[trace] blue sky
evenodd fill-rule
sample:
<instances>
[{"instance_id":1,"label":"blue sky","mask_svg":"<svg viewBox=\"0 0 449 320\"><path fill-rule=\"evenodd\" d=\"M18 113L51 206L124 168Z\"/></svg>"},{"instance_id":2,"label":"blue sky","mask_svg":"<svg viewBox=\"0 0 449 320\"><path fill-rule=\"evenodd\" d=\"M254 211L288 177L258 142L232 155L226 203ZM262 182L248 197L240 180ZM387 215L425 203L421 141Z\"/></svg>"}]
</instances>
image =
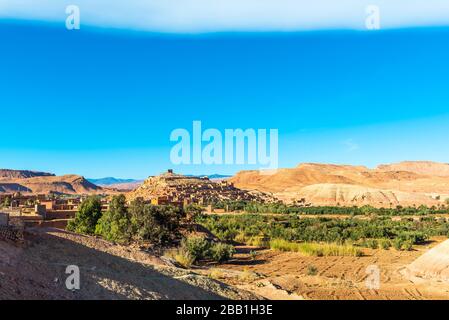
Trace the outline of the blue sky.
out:
<instances>
[{"instance_id":1,"label":"blue sky","mask_svg":"<svg viewBox=\"0 0 449 320\"><path fill-rule=\"evenodd\" d=\"M280 167L290 167L304 161L373 165L403 160L422 160L449 161L449 141L446 134L449 123L449 28L439 26L371 31L349 30L329 30L281 32L275 30L268 32L158 33L130 28L113 29L84 26L78 31L67 31L59 21L8 19L0 20L0 103L1 113L0 168L45 170L58 174L75 173L91 177L114 176L128 178L143 178L171 167L180 172L198 174L224 173L229 174L252 166L173 166L170 162L170 132L177 128L191 129L193 120L201 120L204 128L279 128Z\"/></svg>"}]
</instances>

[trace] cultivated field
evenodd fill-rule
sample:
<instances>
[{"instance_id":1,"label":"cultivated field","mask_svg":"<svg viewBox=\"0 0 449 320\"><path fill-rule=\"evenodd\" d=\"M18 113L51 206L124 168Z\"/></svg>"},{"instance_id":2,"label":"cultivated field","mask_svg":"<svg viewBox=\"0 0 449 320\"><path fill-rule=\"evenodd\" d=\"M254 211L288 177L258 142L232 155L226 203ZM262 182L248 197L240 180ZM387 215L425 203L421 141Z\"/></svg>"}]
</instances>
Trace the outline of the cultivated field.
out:
<instances>
[{"instance_id":1,"label":"cultivated field","mask_svg":"<svg viewBox=\"0 0 449 320\"><path fill-rule=\"evenodd\" d=\"M432 247L441 242L442 238L437 238L428 245L417 246L411 251L384 250L380 249L363 249L365 255L361 257L340 256L330 257L312 257L294 252L279 252L272 250L259 250L256 259L252 259L249 251L257 249L249 246L239 247L234 261L221 266L222 273L215 271L214 276L218 274L220 279L225 282L261 295L270 299L328 299L332 300L349 299L380 299L384 300L399 299L449 299L449 286L444 283L431 283L427 281L415 283L407 279L401 272L412 262ZM367 268L373 265L378 266L380 273L380 289L371 290L366 287ZM238 276L230 276L234 273L228 274L227 270L243 272Z\"/></svg>"}]
</instances>

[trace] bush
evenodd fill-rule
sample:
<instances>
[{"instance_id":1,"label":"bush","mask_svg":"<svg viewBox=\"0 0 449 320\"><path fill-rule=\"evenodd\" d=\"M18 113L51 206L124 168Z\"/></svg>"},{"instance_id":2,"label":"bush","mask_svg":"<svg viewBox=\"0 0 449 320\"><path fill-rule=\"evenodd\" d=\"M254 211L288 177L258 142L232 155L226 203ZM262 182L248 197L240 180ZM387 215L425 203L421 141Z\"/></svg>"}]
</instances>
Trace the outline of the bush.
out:
<instances>
[{"instance_id":1,"label":"bush","mask_svg":"<svg viewBox=\"0 0 449 320\"><path fill-rule=\"evenodd\" d=\"M380 242L380 247L385 250L387 250L391 247L391 243L390 240L386 239L382 239Z\"/></svg>"},{"instance_id":2,"label":"bush","mask_svg":"<svg viewBox=\"0 0 449 320\"><path fill-rule=\"evenodd\" d=\"M200 260L207 259L210 255L210 250L211 246L210 242L205 239L206 238L195 236L194 236L183 239L181 244L181 248L188 252L193 259L193 262L196 262Z\"/></svg>"},{"instance_id":3,"label":"bush","mask_svg":"<svg viewBox=\"0 0 449 320\"><path fill-rule=\"evenodd\" d=\"M81 204L75 216L75 219L69 221L67 226L67 230L79 233L86 234L94 234L95 230L98 220L100 219L102 214L101 209L101 199L97 196L91 196L84 200Z\"/></svg>"},{"instance_id":4,"label":"bush","mask_svg":"<svg viewBox=\"0 0 449 320\"><path fill-rule=\"evenodd\" d=\"M401 232L398 236L403 242L408 241L412 242L412 244L420 244L425 242L428 238L423 232L415 231L403 231L405 232Z\"/></svg>"},{"instance_id":5,"label":"bush","mask_svg":"<svg viewBox=\"0 0 449 320\"><path fill-rule=\"evenodd\" d=\"M194 263L195 262L193 258L190 254L191 253L187 252L181 248L177 248L179 249L170 250L165 253L165 256L169 257L173 259L185 268L190 268Z\"/></svg>"},{"instance_id":6,"label":"bush","mask_svg":"<svg viewBox=\"0 0 449 320\"><path fill-rule=\"evenodd\" d=\"M108 211L100 218L96 227L95 233L102 236L109 241L113 241L122 243L130 240L132 233L130 216L126 207L126 199L124 195L120 195L118 196L114 196L110 204Z\"/></svg>"},{"instance_id":7,"label":"bush","mask_svg":"<svg viewBox=\"0 0 449 320\"><path fill-rule=\"evenodd\" d=\"M313 265L308 265L307 270L307 275L312 276L314 276L318 274L318 268Z\"/></svg>"},{"instance_id":8,"label":"bush","mask_svg":"<svg viewBox=\"0 0 449 320\"><path fill-rule=\"evenodd\" d=\"M393 241L393 246L396 250L400 250L402 249L403 241L401 238L395 238Z\"/></svg>"},{"instance_id":9,"label":"bush","mask_svg":"<svg viewBox=\"0 0 449 320\"><path fill-rule=\"evenodd\" d=\"M413 244L412 240L407 240L403 242L402 246L402 250L411 251L413 248Z\"/></svg>"},{"instance_id":10,"label":"bush","mask_svg":"<svg viewBox=\"0 0 449 320\"><path fill-rule=\"evenodd\" d=\"M186 214L189 221L196 221L197 219L202 217L204 210L202 206L195 204L189 204L184 207L184 210Z\"/></svg>"},{"instance_id":11,"label":"bush","mask_svg":"<svg viewBox=\"0 0 449 320\"><path fill-rule=\"evenodd\" d=\"M149 241L155 244L165 244L171 242L176 238L180 236L179 232L180 226L180 221L186 216L182 209L172 206L162 206L146 205L140 200L135 200L130 204L129 211L131 222L131 228L134 240L138 240Z\"/></svg>"},{"instance_id":12,"label":"bush","mask_svg":"<svg viewBox=\"0 0 449 320\"><path fill-rule=\"evenodd\" d=\"M188 254L192 259L193 263L197 262L201 260L212 260L218 262L223 262L229 260L234 255L235 251L234 247L231 245L220 243L212 243L202 237L196 236L192 236L184 239L181 244L181 250Z\"/></svg>"},{"instance_id":13,"label":"bush","mask_svg":"<svg viewBox=\"0 0 449 320\"><path fill-rule=\"evenodd\" d=\"M377 249L379 247L378 242L376 239L367 239L365 242L366 247L373 249Z\"/></svg>"},{"instance_id":14,"label":"bush","mask_svg":"<svg viewBox=\"0 0 449 320\"><path fill-rule=\"evenodd\" d=\"M217 243L213 245L212 245L210 249L210 257L215 261L220 263L228 260L232 258L232 257L235 253L235 248L231 245L221 243Z\"/></svg>"}]
</instances>

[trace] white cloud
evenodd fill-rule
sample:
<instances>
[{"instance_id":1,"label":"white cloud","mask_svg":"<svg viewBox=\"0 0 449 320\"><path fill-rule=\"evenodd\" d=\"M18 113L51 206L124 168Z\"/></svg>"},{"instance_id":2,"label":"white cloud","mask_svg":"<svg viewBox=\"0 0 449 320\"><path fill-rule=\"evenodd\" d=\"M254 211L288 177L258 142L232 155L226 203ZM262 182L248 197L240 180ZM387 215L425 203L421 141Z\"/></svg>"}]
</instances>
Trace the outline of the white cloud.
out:
<instances>
[{"instance_id":1,"label":"white cloud","mask_svg":"<svg viewBox=\"0 0 449 320\"><path fill-rule=\"evenodd\" d=\"M348 152L351 152L359 149L359 145L352 139L348 139L342 142Z\"/></svg>"},{"instance_id":2,"label":"white cloud","mask_svg":"<svg viewBox=\"0 0 449 320\"><path fill-rule=\"evenodd\" d=\"M129 0L125 1L93 0L0 0L0 18L24 19L63 22L65 18L65 6L72 4L80 6L82 24L103 27L125 28L152 31L173 32L255 31L293 31L300 30L346 28L355 29L365 29L366 10L367 5L376 5L380 7L381 28L449 25L449 0L316 0L312 1L306 0L146 0Z\"/></svg>"}]
</instances>

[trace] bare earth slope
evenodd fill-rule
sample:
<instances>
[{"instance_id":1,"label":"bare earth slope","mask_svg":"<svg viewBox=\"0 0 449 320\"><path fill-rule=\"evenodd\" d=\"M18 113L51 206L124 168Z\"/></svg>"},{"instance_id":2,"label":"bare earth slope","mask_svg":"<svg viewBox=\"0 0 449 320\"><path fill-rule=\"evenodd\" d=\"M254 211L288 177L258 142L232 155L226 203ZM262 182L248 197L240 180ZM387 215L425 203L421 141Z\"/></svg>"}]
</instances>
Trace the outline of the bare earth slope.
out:
<instances>
[{"instance_id":1,"label":"bare earth slope","mask_svg":"<svg viewBox=\"0 0 449 320\"><path fill-rule=\"evenodd\" d=\"M4 169L0 169L0 178L18 179L35 177L46 176L54 176L54 174L43 172L32 171L26 170L16 170Z\"/></svg>"},{"instance_id":2,"label":"bare earth slope","mask_svg":"<svg viewBox=\"0 0 449 320\"><path fill-rule=\"evenodd\" d=\"M94 237L83 236L55 229L36 229L27 235L29 245L21 248L0 240L0 299L155 299L257 299L255 295L229 286L189 271L165 266L162 260L151 254L133 248L117 246ZM66 275L65 270L68 265L75 265L79 267L81 289L72 292L66 289L65 284Z\"/></svg>"},{"instance_id":3,"label":"bare earth slope","mask_svg":"<svg viewBox=\"0 0 449 320\"><path fill-rule=\"evenodd\" d=\"M449 240L446 240L428 251L418 258L407 267L405 274L411 279L421 278L422 279L428 279L434 281L449 283Z\"/></svg>"},{"instance_id":4,"label":"bare earth slope","mask_svg":"<svg viewBox=\"0 0 449 320\"><path fill-rule=\"evenodd\" d=\"M429 175L436 176L445 176L445 177L449 176L449 165L445 163L439 163L428 161L405 161L393 164L385 165L379 165L377 169L384 171L404 171L413 172L419 174Z\"/></svg>"},{"instance_id":5,"label":"bare earth slope","mask_svg":"<svg viewBox=\"0 0 449 320\"><path fill-rule=\"evenodd\" d=\"M287 202L304 199L306 203L317 205L371 205L379 207L386 207L400 205L410 206L423 204L431 206L443 203L445 199L449 197L449 164L419 161L421 162L403 162L398 164L382 165L375 169L359 166L307 163L301 164L294 168L288 169L280 169L272 175L262 175L257 171L242 171L229 180L237 187L248 190L256 190L273 193L276 197Z\"/></svg>"}]
</instances>

